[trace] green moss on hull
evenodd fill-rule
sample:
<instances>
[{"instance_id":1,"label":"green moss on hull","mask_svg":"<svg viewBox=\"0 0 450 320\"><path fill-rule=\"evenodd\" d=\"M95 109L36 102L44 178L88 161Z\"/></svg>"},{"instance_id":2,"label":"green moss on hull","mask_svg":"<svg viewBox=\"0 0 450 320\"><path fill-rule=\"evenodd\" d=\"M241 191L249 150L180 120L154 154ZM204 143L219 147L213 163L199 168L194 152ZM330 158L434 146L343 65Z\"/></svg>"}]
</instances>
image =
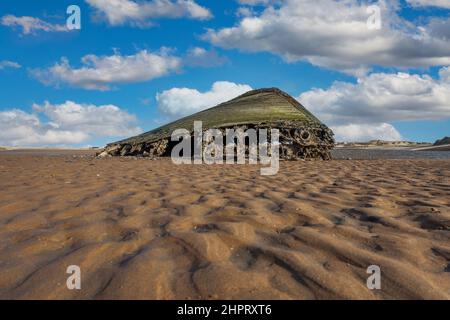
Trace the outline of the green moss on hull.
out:
<instances>
[{"instance_id":1,"label":"green moss on hull","mask_svg":"<svg viewBox=\"0 0 450 320\"><path fill-rule=\"evenodd\" d=\"M333 133L312 114L295 99L277 88L270 88L251 91L217 106L178 120L146 133L127 139L113 143L107 146L107 152L112 155L133 155L145 153L155 155L168 154L167 150L154 154L156 144L160 150L161 141L165 145L174 130L179 129L186 129L193 132L194 121L202 121L203 130L214 128L220 129L241 127L274 128L282 129L286 134L280 141L287 148L295 149L295 155L285 158L295 158L297 154L315 154L302 152L302 148L314 149L318 147L322 150L316 154L324 154L323 158L329 158L328 153L334 145ZM299 139L292 140L290 130L298 128L305 129L311 128L311 138L306 141Z\"/></svg>"}]
</instances>

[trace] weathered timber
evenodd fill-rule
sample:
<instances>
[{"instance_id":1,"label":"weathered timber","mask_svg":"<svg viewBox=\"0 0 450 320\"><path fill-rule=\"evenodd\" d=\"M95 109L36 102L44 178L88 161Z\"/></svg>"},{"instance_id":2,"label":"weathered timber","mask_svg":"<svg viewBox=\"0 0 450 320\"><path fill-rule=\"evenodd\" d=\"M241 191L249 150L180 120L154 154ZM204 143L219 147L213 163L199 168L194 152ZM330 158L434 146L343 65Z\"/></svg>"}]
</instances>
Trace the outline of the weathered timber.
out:
<instances>
[{"instance_id":1,"label":"weathered timber","mask_svg":"<svg viewBox=\"0 0 450 320\"><path fill-rule=\"evenodd\" d=\"M203 130L218 129L225 135L226 129L240 129L244 130L251 129L268 129L268 133L272 129L278 129L280 133L280 158L285 160L308 159L320 159L327 160L331 159L330 152L335 143L333 132L291 96L276 88L270 88L251 91L222 104L176 121L146 133L107 145L101 156L130 156L159 157L170 156L174 143L170 142L172 132L177 129L186 129L193 134L194 130L194 121L202 121Z\"/></svg>"}]
</instances>

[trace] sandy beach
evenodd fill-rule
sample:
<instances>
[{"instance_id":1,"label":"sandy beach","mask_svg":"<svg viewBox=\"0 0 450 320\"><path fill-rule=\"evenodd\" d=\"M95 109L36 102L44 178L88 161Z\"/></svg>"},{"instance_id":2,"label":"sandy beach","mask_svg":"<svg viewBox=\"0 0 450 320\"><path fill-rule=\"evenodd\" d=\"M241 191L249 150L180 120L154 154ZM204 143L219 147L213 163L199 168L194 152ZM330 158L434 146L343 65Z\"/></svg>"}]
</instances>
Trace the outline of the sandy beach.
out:
<instances>
[{"instance_id":1,"label":"sandy beach","mask_svg":"<svg viewBox=\"0 0 450 320\"><path fill-rule=\"evenodd\" d=\"M221 166L195 165L175 166L169 159L151 160L128 158L95 159L91 151L0 151L0 298L5 299L365 299L450 299L450 159L352 160L282 162L278 176L261 176L258 166L225 165ZM70 265L79 265L82 273L82 290L68 290L66 268ZM382 290L368 290L366 268L371 265L381 266Z\"/></svg>"}]
</instances>

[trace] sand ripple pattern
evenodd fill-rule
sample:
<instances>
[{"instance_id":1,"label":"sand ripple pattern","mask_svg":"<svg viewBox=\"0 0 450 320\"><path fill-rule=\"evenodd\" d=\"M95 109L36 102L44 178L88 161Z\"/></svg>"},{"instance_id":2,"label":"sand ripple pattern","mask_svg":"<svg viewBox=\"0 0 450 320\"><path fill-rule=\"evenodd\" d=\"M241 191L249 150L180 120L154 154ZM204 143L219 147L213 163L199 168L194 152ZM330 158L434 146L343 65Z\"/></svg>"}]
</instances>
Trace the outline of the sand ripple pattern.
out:
<instances>
[{"instance_id":1,"label":"sand ripple pattern","mask_svg":"<svg viewBox=\"0 0 450 320\"><path fill-rule=\"evenodd\" d=\"M257 166L175 166L169 160L97 159L68 156L2 154L0 161L0 298L13 299L350 299L450 299L450 160L406 160L303 162L282 163L278 176L262 177ZM72 292L66 288L66 267L73 264L82 267L82 290ZM366 288L366 268L374 263L382 269L382 289L373 291Z\"/></svg>"}]
</instances>

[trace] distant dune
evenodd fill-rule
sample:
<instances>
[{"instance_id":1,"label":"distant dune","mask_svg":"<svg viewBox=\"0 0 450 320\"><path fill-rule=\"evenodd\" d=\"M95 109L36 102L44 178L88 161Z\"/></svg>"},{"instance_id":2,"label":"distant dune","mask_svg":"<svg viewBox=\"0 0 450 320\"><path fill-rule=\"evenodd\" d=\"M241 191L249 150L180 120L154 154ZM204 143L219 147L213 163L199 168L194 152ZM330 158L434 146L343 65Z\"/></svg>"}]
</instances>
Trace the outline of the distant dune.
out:
<instances>
[{"instance_id":1,"label":"distant dune","mask_svg":"<svg viewBox=\"0 0 450 320\"><path fill-rule=\"evenodd\" d=\"M401 150L420 151L450 151L450 138L446 137L446 138L436 141L434 144L425 142L394 141L389 141L375 140L367 142L338 142L335 147L337 149L380 149L393 150L397 149Z\"/></svg>"},{"instance_id":2,"label":"distant dune","mask_svg":"<svg viewBox=\"0 0 450 320\"><path fill-rule=\"evenodd\" d=\"M399 141L391 141L375 140L365 142L339 142L336 144L336 148L411 148L428 147L432 145L431 143L421 142Z\"/></svg>"}]
</instances>

